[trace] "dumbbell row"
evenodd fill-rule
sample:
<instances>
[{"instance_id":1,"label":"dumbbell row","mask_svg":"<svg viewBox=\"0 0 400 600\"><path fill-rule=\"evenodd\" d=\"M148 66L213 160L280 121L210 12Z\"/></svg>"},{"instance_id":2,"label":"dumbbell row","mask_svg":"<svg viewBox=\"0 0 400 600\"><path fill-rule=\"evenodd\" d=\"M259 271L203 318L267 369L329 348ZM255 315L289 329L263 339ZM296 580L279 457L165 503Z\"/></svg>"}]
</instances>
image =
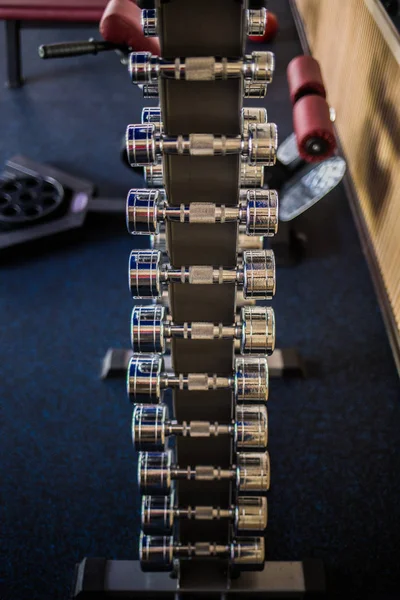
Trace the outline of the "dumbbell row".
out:
<instances>
[{"instance_id":1,"label":"dumbbell row","mask_svg":"<svg viewBox=\"0 0 400 600\"><path fill-rule=\"evenodd\" d=\"M240 184L241 188L254 188L263 187L264 183L264 167L259 165L249 165L243 162L241 163ZM144 166L144 178L149 188L150 187L154 187L158 188L164 186L164 172L162 163L161 164L153 165Z\"/></svg>"},{"instance_id":2,"label":"dumbbell row","mask_svg":"<svg viewBox=\"0 0 400 600\"><path fill-rule=\"evenodd\" d=\"M260 36L264 35L268 16L266 8L262 8L258 9L246 9L246 34L249 35ZM141 21L143 32L146 37L153 37L158 35L157 28L157 9L142 9Z\"/></svg>"},{"instance_id":3,"label":"dumbbell row","mask_svg":"<svg viewBox=\"0 0 400 600\"><path fill-rule=\"evenodd\" d=\"M251 83L259 83L266 84L271 83L275 66L274 55L270 52L260 51L246 55L241 59L206 57L198 57L176 58L172 60L165 59L147 52L132 52L129 57L129 70L132 82L136 84L150 84L157 83L160 78L191 81L213 81L219 79L241 78Z\"/></svg>"},{"instance_id":4,"label":"dumbbell row","mask_svg":"<svg viewBox=\"0 0 400 600\"><path fill-rule=\"evenodd\" d=\"M227 545L207 542L201 542L182 544L175 542L173 537L153 536L147 536L142 534L140 540L139 553L142 571L172 571L174 567L174 560L216 558L227 560L231 566L235 566L241 570L254 570L263 568L265 559L265 544L264 539L260 537L251 538L245 537L235 539Z\"/></svg>"},{"instance_id":5,"label":"dumbbell row","mask_svg":"<svg viewBox=\"0 0 400 600\"><path fill-rule=\"evenodd\" d=\"M255 107L244 107L241 112L242 122L242 129L243 133L247 132L250 123L268 123L267 111L265 108ZM141 124L153 124L158 132L163 132L163 126L160 106L157 107L145 107L142 109L141 120Z\"/></svg>"},{"instance_id":6,"label":"dumbbell row","mask_svg":"<svg viewBox=\"0 0 400 600\"><path fill-rule=\"evenodd\" d=\"M194 202L187 205L170 206L167 201L165 190L145 189L133 189L128 193L126 216L129 233L146 235L159 233L161 222L170 221L184 223L206 224L236 222L245 226L246 235L253 236L272 236L276 234L278 227L278 195L275 190L253 189L241 189L239 205L235 207L204 202L200 203Z\"/></svg>"},{"instance_id":7,"label":"dumbbell row","mask_svg":"<svg viewBox=\"0 0 400 600\"><path fill-rule=\"evenodd\" d=\"M268 369L266 357L235 357L235 370L232 376L202 373L177 374L173 372L162 372L163 360L160 355L148 355L136 354L131 357L128 367L127 376L127 390L128 396L133 403L142 402L150 403L152 397L158 401L161 397L163 390L170 388L189 391L208 391L224 389L232 389L234 394L236 403L260 403L268 401Z\"/></svg>"},{"instance_id":8,"label":"dumbbell row","mask_svg":"<svg viewBox=\"0 0 400 600\"><path fill-rule=\"evenodd\" d=\"M244 98L249 98L260 99L265 97L268 89L268 84L261 82L252 82L244 79L243 94ZM142 91L144 98L151 99L155 99L159 98L159 86L158 82L156 83L150 83L138 84L138 86Z\"/></svg>"},{"instance_id":9,"label":"dumbbell row","mask_svg":"<svg viewBox=\"0 0 400 600\"><path fill-rule=\"evenodd\" d=\"M132 433L133 443L136 450L164 450L169 436L177 436L197 438L207 438L228 435L233 438L235 450L265 450L268 442L268 422L267 411L265 405L246 406L240 405L235 407L235 419L226 424L212 423L208 421L200 421L180 422L169 419L167 406L163 404L138 404L134 406L132 422Z\"/></svg>"},{"instance_id":10,"label":"dumbbell row","mask_svg":"<svg viewBox=\"0 0 400 600\"><path fill-rule=\"evenodd\" d=\"M211 156L223 156L235 154L240 154L242 159L251 165L258 165L273 166L276 160L277 142L277 128L275 124L269 123L249 123L247 131L237 136L229 136L209 134L197 134L170 136L160 132L154 123L148 124L128 125L126 133L126 145L128 162L132 166L144 166L158 163L164 155Z\"/></svg>"},{"instance_id":11,"label":"dumbbell row","mask_svg":"<svg viewBox=\"0 0 400 600\"><path fill-rule=\"evenodd\" d=\"M171 534L175 523L180 520L191 520L214 521L227 519L231 521L236 533L244 531L253 532L262 532L266 529L268 516L267 507L267 501L266 497L238 496L236 500L236 505L226 509L210 506L194 506L180 507L175 505L175 499L173 494L166 496L143 496L141 511L141 527L145 534Z\"/></svg>"},{"instance_id":12,"label":"dumbbell row","mask_svg":"<svg viewBox=\"0 0 400 600\"><path fill-rule=\"evenodd\" d=\"M189 466L182 468L178 465L172 463L172 454L170 450L166 452L140 452L138 460L138 482L141 494L167 495L171 493L173 482L179 480L211 482L215 481L226 480L235 482L237 491L258 494L263 494L268 491L270 482L270 464L268 452L236 452L236 464L228 468L207 465Z\"/></svg>"},{"instance_id":13,"label":"dumbbell row","mask_svg":"<svg viewBox=\"0 0 400 600\"><path fill-rule=\"evenodd\" d=\"M165 353L167 343L174 339L191 339L195 340L230 339L239 342L239 354L271 354L275 346L275 315L272 308L257 306L241 308L241 320L230 325L199 322L176 324L168 318L166 307L158 305L152 306L135 306L132 311L131 322L131 344L134 353L140 353L161 354Z\"/></svg>"},{"instance_id":14,"label":"dumbbell row","mask_svg":"<svg viewBox=\"0 0 400 600\"><path fill-rule=\"evenodd\" d=\"M249 250L243 252L243 264L230 268L207 266L193 266L174 269L171 265L162 262L162 253L158 250L140 250L131 252L129 263L129 282L132 298L156 298L161 296L164 287L171 283L180 284L206 285L221 284L231 284L243 289L244 296L262 299L271 299L275 293L275 262L273 250Z\"/></svg>"}]
</instances>

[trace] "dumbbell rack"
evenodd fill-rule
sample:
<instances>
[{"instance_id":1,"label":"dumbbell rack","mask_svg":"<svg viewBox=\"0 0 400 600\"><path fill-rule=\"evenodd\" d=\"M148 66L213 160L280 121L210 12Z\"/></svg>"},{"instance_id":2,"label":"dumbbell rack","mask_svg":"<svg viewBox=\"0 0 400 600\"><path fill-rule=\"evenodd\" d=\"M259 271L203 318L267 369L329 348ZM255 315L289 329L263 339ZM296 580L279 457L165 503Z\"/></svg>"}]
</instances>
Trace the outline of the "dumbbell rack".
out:
<instances>
[{"instance_id":1,"label":"dumbbell rack","mask_svg":"<svg viewBox=\"0 0 400 600\"><path fill-rule=\"evenodd\" d=\"M247 234L272 235L277 226L276 195L252 188L248 193L241 190L243 161L250 167L274 164L277 143L275 127L258 119L243 125L243 96L264 95L272 74L273 56L262 52L244 59L245 34L265 25L265 9L249 12L246 0L157 0L157 11L148 11L143 18L146 33L160 36L162 62L144 54L131 56L131 74L137 72L137 84L156 86L160 99L162 121L127 127L127 147L132 165L162 165L165 190L157 217L152 195L147 191L133 191L128 227L136 232L157 234L157 221L165 221L166 256L159 249L132 251L129 264L130 289L134 298L158 298L162 303L135 309L130 328L135 351L126 374L128 394L134 404L132 428L135 446L139 449L138 480L143 499L140 562L86 559L77 567L73 598L96 593L96 597L195 597L235 598L298 595L324 589L320 564L265 562L266 491L269 487L269 456L265 448L267 440L268 365L265 356L274 349L274 321L272 309L257 308L254 301L272 298L275 291L275 265L272 251L250 248L238 259L240 204L244 201L242 214ZM166 369L161 355L167 340L171 347L171 367ZM241 321L236 318L236 290L243 291ZM169 418L164 390L172 390L173 419ZM166 67L152 70L148 61ZM239 350L247 354L234 354L239 340ZM229 61L212 57L235 57Z\"/></svg>"}]
</instances>

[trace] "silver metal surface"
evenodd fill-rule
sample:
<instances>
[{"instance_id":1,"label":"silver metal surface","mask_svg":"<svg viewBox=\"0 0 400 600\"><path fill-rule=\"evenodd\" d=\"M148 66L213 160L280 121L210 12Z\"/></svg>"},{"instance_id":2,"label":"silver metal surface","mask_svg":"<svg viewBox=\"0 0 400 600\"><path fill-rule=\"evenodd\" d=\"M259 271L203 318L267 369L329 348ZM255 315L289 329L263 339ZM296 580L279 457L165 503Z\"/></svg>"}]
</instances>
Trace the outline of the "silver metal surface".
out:
<instances>
[{"instance_id":1,"label":"silver metal surface","mask_svg":"<svg viewBox=\"0 0 400 600\"><path fill-rule=\"evenodd\" d=\"M131 319L131 345L134 353L150 353L161 354L165 353L168 343L173 339L231 339L240 343L240 353L245 354L271 354L275 346L275 318L273 309L269 307L248 307L242 308L240 320L230 325L206 323L191 323L175 324L168 317L166 308L160 305L146 306L139 306L133 307Z\"/></svg>"},{"instance_id":2,"label":"silver metal surface","mask_svg":"<svg viewBox=\"0 0 400 600\"><path fill-rule=\"evenodd\" d=\"M180 507L175 504L175 498L173 494L167 496L142 496L141 523L142 529L145 534L171 534L175 521L182 520L218 521L222 519L229 519L232 523L236 532L262 532L266 529L268 515L266 498L254 496L238 496L235 505L226 509L210 506L192 506Z\"/></svg>"},{"instance_id":3,"label":"silver metal surface","mask_svg":"<svg viewBox=\"0 0 400 600\"><path fill-rule=\"evenodd\" d=\"M209 134L200 134L180 135L176 137L168 136L160 132L157 126L153 122L148 124L128 125L126 133L126 143L128 163L132 166L144 166L158 163L163 156L167 154L198 156L224 156L232 154L240 154L243 160L251 165L273 166L275 164L278 141L276 124L267 123L250 123L246 132L239 136L228 136Z\"/></svg>"},{"instance_id":4,"label":"silver metal surface","mask_svg":"<svg viewBox=\"0 0 400 600\"><path fill-rule=\"evenodd\" d=\"M174 566L173 562L175 558L184 559L198 559L213 558L228 559L230 564L239 568L252 568L263 564L265 560L265 547L263 538L248 537L236 538L229 545L206 542L201 542L182 544L175 542L173 536L149 536L142 534L140 539L139 554L142 570L147 571L172 571Z\"/></svg>"},{"instance_id":5,"label":"silver metal surface","mask_svg":"<svg viewBox=\"0 0 400 600\"><path fill-rule=\"evenodd\" d=\"M146 235L153 234L157 235L160 231L160 224L168 220L174 222L203 224L237 222L245 227L246 236L272 236L276 234L278 227L278 195L275 190L253 189L242 189L240 195L240 201L238 207L234 207L203 202L199 203L182 204L178 206L169 206L164 189L148 189L131 189L128 194L126 208L126 220L129 233Z\"/></svg>"},{"instance_id":6,"label":"silver metal surface","mask_svg":"<svg viewBox=\"0 0 400 600\"><path fill-rule=\"evenodd\" d=\"M245 492L257 494L263 494L269 489L270 471L269 456L268 452L240 452L236 453L237 464L225 470L220 467L198 465L194 467L188 466L184 468L172 463L172 454L170 450L165 452L140 452L138 462L138 482L141 494L169 495L171 491L172 482L176 480L199 481L209 481L230 480L235 482L239 492Z\"/></svg>"},{"instance_id":7,"label":"silver metal surface","mask_svg":"<svg viewBox=\"0 0 400 600\"><path fill-rule=\"evenodd\" d=\"M251 9L247 10L247 35L256 36L264 36L267 22L267 11L264 7L260 9Z\"/></svg>"},{"instance_id":8,"label":"silver metal surface","mask_svg":"<svg viewBox=\"0 0 400 600\"><path fill-rule=\"evenodd\" d=\"M201 421L178 422L169 418L167 405L163 404L136 404L133 411L132 424L132 438L136 450L164 450L167 438L171 436L179 436L197 438L208 438L223 435L229 435L233 438L236 450L262 450L267 447L268 437L268 420L266 407L262 405L248 406L238 405L235 410L235 420L225 424L221 424L217 422Z\"/></svg>"},{"instance_id":9,"label":"silver metal surface","mask_svg":"<svg viewBox=\"0 0 400 600\"><path fill-rule=\"evenodd\" d=\"M216 374L199 373L179 374L168 371L162 372L163 360L160 355L152 355L134 354L130 360L127 373L127 389L128 395L132 402L142 401L147 397L150 403L152 398L159 399L163 390L170 388L191 391L205 391L223 389L233 389L237 402L246 402L253 403L266 402L268 395L268 372L267 359L263 357L236 357L235 362L235 371L232 376L220 376Z\"/></svg>"},{"instance_id":10,"label":"silver metal surface","mask_svg":"<svg viewBox=\"0 0 400 600\"><path fill-rule=\"evenodd\" d=\"M275 65L274 56L271 52L257 51L240 59L205 57L198 57L176 58L172 60L167 60L147 52L134 52L129 55L129 70L132 82L136 84L153 84L158 82L161 77L175 80L198 81L211 81L219 79L242 78L251 83L260 83L267 84L272 82Z\"/></svg>"},{"instance_id":11,"label":"silver metal surface","mask_svg":"<svg viewBox=\"0 0 400 600\"><path fill-rule=\"evenodd\" d=\"M166 263L162 264L162 253L158 250L139 250L131 252L129 263L129 284L132 298L159 298L162 294L163 289L170 283L182 284L203 285L231 284L243 289L244 296L261 299L271 299L275 293L275 279L276 275L274 253L270 250L247 250L243 252L243 264L230 268L206 266L194 266L175 269Z\"/></svg>"}]
</instances>

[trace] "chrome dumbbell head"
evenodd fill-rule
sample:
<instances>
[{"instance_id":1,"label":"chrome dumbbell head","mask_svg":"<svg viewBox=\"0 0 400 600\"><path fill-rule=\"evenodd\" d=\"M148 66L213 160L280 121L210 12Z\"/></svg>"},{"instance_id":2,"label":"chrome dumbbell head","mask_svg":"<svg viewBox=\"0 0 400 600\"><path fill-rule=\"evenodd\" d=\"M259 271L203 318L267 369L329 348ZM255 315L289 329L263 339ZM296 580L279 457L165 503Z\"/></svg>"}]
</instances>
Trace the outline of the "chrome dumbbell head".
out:
<instances>
[{"instance_id":1,"label":"chrome dumbbell head","mask_svg":"<svg viewBox=\"0 0 400 600\"><path fill-rule=\"evenodd\" d=\"M267 21L267 12L265 8L259 9L251 9L246 11L247 23L247 35L262 36L264 35ZM142 9L141 21L143 32L146 37L150 37L157 36L157 9Z\"/></svg>"},{"instance_id":2,"label":"chrome dumbbell head","mask_svg":"<svg viewBox=\"0 0 400 600\"><path fill-rule=\"evenodd\" d=\"M175 521L180 520L214 520L229 519L232 523L236 532L248 531L255 532L261 532L265 530L267 525L267 499L264 497L238 496L236 505L227 509L209 506L197 506L179 507L175 505L174 494L167 496L142 496L141 519L142 530L146 534L171 534Z\"/></svg>"},{"instance_id":3,"label":"chrome dumbbell head","mask_svg":"<svg viewBox=\"0 0 400 600\"><path fill-rule=\"evenodd\" d=\"M269 392L268 383L268 368L266 359L250 357L240 357L235 358L235 372L234 385L236 402L248 402L267 401Z\"/></svg>"},{"instance_id":4,"label":"chrome dumbbell head","mask_svg":"<svg viewBox=\"0 0 400 600\"><path fill-rule=\"evenodd\" d=\"M278 137L277 126L272 123L259 124L255 123L250 123L248 127L247 150L247 160L251 165L260 164L267 166L273 166L276 161L276 155L278 144Z\"/></svg>"},{"instance_id":5,"label":"chrome dumbbell head","mask_svg":"<svg viewBox=\"0 0 400 600\"><path fill-rule=\"evenodd\" d=\"M199 466L182 468L172 463L171 452L140 452L138 462L138 482L141 494L168 495L171 491L173 481L183 479L188 480L205 481L230 480L235 482L238 491L258 494L262 494L269 490L270 474L269 456L268 452L246 452L236 453L237 464L228 469L211 466Z\"/></svg>"},{"instance_id":6,"label":"chrome dumbbell head","mask_svg":"<svg viewBox=\"0 0 400 600\"><path fill-rule=\"evenodd\" d=\"M173 435L185 437L196 437L200 438L230 435L234 441L235 449L244 450L252 449L257 450L266 448L268 440L268 424L267 411L264 405L237 406L235 410L235 420L227 424L212 423L207 421L194 421L178 423L177 421L169 419L167 406L163 404L138 404L134 406L132 422L132 436L134 445L137 450L161 450L165 448L167 438Z\"/></svg>"},{"instance_id":7,"label":"chrome dumbbell head","mask_svg":"<svg viewBox=\"0 0 400 600\"><path fill-rule=\"evenodd\" d=\"M275 271L276 273L274 253L270 251L260 250L250 250L243 252L243 277L244 275L243 288L244 296L247 297L269 299L273 297L275 293L276 282Z\"/></svg>"},{"instance_id":8,"label":"chrome dumbbell head","mask_svg":"<svg viewBox=\"0 0 400 600\"><path fill-rule=\"evenodd\" d=\"M152 37L157 36L157 11L154 7L153 9L143 9L141 15L141 21L143 33L146 37Z\"/></svg>"},{"instance_id":9,"label":"chrome dumbbell head","mask_svg":"<svg viewBox=\"0 0 400 600\"><path fill-rule=\"evenodd\" d=\"M257 107L243 107L242 110L242 129L245 134L250 123L268 123L267 112L265 108Z\"/></svg>"},{"instance_id":10,"label":"chrome dumbbell head","mask_svg":"<svg viewBox=\"0 0 400 600\"><path fill-rule=\"evenodd\" d=\"M144 166L154 164L158 164L164 154L176 154L196 156L223 156L231 154L240 154L245 161L251 165L257 165L274 166L276 159L277 141L277 128L275 124L267 123L249 123L248 131L240 136L224 136L209 134L192 134L188 136L168 137L159 131L153 122L148 124L129 125L126 134L127 157L130 166Z\"/></svg>"},{"instance_id":11,"label":"chrome dumbbell head","mask_svg":"<svg viewBox=\"0 0 400 600\"><path fill-rule=\"evenodd\" d=\"M265 554L264 539L260 537L254 538L237 538L227 545L214 543L204 542L189 543L185 545L175 543L173 537L149 536L142 534L140 540L139 553L142 571L172 571L174 567L174 560L216 558L228 560L231 566L244 570L254 570L263 568L265 560Z\"/></svg>"},{"instance_id":12,"label":"chrome dumbbell head","mask_svg":"<svg viewBox=\"0 0 400 600\"><path fill-rule=\"evenodd\" d=\"M272 354L275 347L275 314L273 309L269 307L254 306L256 307L243 307L241 311L241 337L240 354Z\"/></svg>"},{"instance_id":13,"label":"chrome dumbbell head","mask_svg":"<svg viewBox=\"0 0 400 600\"><path fill-rule=\"evenodd\" d=\"M193 202L187 205L171 206L167 202L165 190L143 189L131 189L127 196L126 214L127 226L129 233L146 235L159 233L161 224L168 220L184 223L207 224L217 223L236 222L245 227L246 234L250 236L272 236L277 232L278 224L278 195L275 190L253 189L241 190L239 203L238 207L233 207L202 202L202 203Z\"/></svg>"},{"instance_id":14,"label":"chrome dumbbell head","mask_svg":"<svg viewBox=\"0 0 400 600\"><path fill-rule=\"evenodd\" d=\"M264 165L250 165L242 161L241 168L241 175L240 184L242 188L262 188L264 184Z\"/></svg>"},{"instance_id":15,"label":"chrome dumbbell head","mask_svg":"<svg viewBox=\"0 0 400 600\"><path fill-rule=\"evenodd\" d=\"M275 264L274 253L270 250L249 250L243 252L243 262L235 268L215 268L211 266L193 266L185 268L173 269L170 265L162 263L162 253L158 250L140 250L131 252L129 263L129 286L133 298L160 298L163 290L169 283L210 285L231 284L243 289L244 296L250 298L268 299L272 298L275 292Z\"/></svg>"},{"instance_id":16,"label":"chrome dumbbell head","mask_svg":"<svg viewBox=\"0 0 400 600\"><path fill-rule=\"evenodd\" d=\"M167 319L167 312L164 306L157 305L153 306L135 306L132 311L131 324L131 345L134 353L148 353L163 354L166 350L166 345L170 340L178 338L207 340L216 339L228 339L237 340L240 344L240 354L254 353L259 354L272 354L275 344L275 320L273 308L267 307L245 307L241 313L241 321L230 326L220 324L204 323L185 323L176 325L172 321Z\"/></svg>"},{"instance_id":17,"label":"chrome dumbbell head","mask_svg":"<svg viewBox=\"0 0 400 600\"><path fill-rule=\"evenodd\" d=\"M246 82L244 88L244 98L260 99L264 98L266 95L268 87L267 84L260 82Z\"/></svg>"},{"instance_id":18,"label":"chrome dumbbell head","mask_svg":"<svg viewBox=\"0 0 400 600\"><path fill-rule=\"evenodd\" d=\"M167 312L165 307L160 305L153 306L135 306L132 311L131 322L131 344L134 353L148 353L163 354L166 350L166 343L167 337L165 329L169 324L167 320Z\"/></svg>"},{"instance_id":19,"label":"chrome dumbbell head","mask_svg":"<svg viewBox=\"0 0 400 600\"><path fill-rule=\"evenodd\" d=\"M162 390L169 388L192 391L206 391L233 388L237 403L255 403L266 402L268 395L268 369L266 357L239 357L235 359L235 372L232 377L201 373L177 374L170 372L162 372L162 358L158 355L133 355L128 366L127 379L127 393L133 403L144 401L151 402L152 397L156 401L160 398Z\"/></svg>"},{"instance_id":20,"label":"chrome dumbbell head","mask_svg":"<svg viewBox=\"0 0 400 600\"><path fill-rule=\"evenodd\" d=\"M264 36L267 22L267 11L264 7L260 9L251 9L247 10L247 35L252 36Z\"/></svg>"},{"instance_id":21,"label":"chrome dumbbell head","mask_svg":"<svg viewBox=\"0 0 400 600\"><path fill-rule=\"evenodd\" d=\"M142 124L154 124L157 129L162 130L161 111L160 107L144 107L142 110L141 120Z\"/></svg>"},{"instance_id":22,"label":"chrome dumbbell head","mask_svg":"<svg viewBox=\"0 0 400 600\"><path fill-rule=\"evenodd\" d=\"M143 167L144 173L144 178L148 187L152 187L159 188L164 186L164 182L163 167L161 163L157 165L152 165ZM246 180L249 181L251 177L251 181L253 181L256 179L249 174Z\"/></svg>"},{"instance_id":23,"label":"chrome dumbbell head","mask_svg":"<svg viewBox=\"0 0 400 600\"><path fill-rule=\"evenodd\" d=\"M147 52L132 52L129 57L129 70L132 82L136 84L152 84L157 83L160 77L190 81L213 81L217 79L243 78L244 82L269 84L272 80L274 69L274 56L271 52L259 51L245 56L241 59L205 57L198 57L176 58L172 60L165 59Z\"/></svg>"}]
</instances>

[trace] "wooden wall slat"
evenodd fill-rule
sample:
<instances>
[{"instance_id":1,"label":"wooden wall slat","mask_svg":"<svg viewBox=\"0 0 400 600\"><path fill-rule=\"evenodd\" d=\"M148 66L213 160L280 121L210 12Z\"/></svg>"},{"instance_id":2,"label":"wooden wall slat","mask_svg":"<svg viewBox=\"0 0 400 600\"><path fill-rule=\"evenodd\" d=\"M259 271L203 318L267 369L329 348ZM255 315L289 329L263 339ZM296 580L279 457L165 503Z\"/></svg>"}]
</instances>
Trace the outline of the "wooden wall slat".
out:
<instances>
[{"instance_id":1,"label":"wooden wall slat","mask_svg":"<svg viewBox=\"0 0 400 600\"><path fill-rule=\"evenodd\" d=\"M347 161L362 213L376 256L398 330L400 332L400 167L399 163L400 147L400 70L398 62L392 51L393 37L390 44L368 9L366 0L296 0L297 8L302 19L312 55L320 62L328 94L328 101L337 111L336 126ZM378 0L367 0L370 4Z\"/></svg>"}]
</instances>

